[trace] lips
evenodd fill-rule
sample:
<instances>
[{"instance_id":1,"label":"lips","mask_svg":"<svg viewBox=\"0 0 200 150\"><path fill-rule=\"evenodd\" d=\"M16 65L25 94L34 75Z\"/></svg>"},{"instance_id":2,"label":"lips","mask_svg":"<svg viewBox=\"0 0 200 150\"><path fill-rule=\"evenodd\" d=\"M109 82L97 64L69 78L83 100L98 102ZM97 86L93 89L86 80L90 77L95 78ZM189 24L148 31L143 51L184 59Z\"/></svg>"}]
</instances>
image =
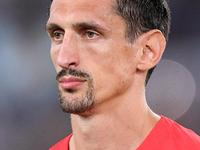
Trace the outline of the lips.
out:
<instances>
[{"instance_id":1,"label":"lips","mask_svg":"<svg viewBox=\"0 0 200 150\"><path fill-rule=\"evenodd\" d=\"M64 77L60 79L59 82L62 88L65 89L73 89L77 88L85 83L86 81L87 80L83 79L72 77Z\"/></svg>"}]
</instances>

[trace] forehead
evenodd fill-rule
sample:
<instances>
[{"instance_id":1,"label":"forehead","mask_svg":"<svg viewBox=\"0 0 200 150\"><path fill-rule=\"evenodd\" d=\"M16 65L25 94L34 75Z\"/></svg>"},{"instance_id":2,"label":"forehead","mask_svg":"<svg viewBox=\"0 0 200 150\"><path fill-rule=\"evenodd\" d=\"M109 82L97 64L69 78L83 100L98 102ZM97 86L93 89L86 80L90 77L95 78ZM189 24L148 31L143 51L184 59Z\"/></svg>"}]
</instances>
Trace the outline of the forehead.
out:
<instances>
[{"instance_id":1,"label":"forehead","mask_svg":"<svg viewBox=\"0 0 200 150\"><path fill-rule=\"evenodd\" d=\"M103 7L101 6L105 7L115 5L116 1L114 0L54 0L52 1L51 10L61 5L62 6L76 7L80 8L81 7L86 7L84 6L90 7L90 6L95 8L99 7Z\"/></svg>"},{"instance_id":2,"label":"forehead","mask_svg":"<svg viewBox=\"0 0 200 150\"><path fill-rule=\"evenodd\" d=\"M52 20L57 22L62 21L67 19L68 20L72 21L79 20L79 21L84 20L84 21L87 20L97 18L101 20L105 20L110 18L108 17L115 15L116 17L115 8L115 0L54 0L51 6L50 12L50 16L49 21L53 21Z\"/></svg>"}]
</instances>

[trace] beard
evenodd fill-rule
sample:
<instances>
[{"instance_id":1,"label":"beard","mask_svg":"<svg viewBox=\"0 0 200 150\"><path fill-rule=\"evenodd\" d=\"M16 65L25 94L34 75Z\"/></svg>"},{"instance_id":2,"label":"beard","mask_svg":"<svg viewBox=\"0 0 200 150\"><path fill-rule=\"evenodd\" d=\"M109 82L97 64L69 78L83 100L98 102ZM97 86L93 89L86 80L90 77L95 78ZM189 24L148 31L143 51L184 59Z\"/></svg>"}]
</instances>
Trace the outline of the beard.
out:
<instances>
[{"instance_id":1,"label":"beard","mask_svg":"<svg viewBox=\"0 0 200 150\"><path fill-rule=\"evenodd\" d=\"M88 84L88 87L86 91L81 96L77 97L73 96L74 93L75 95L78 91L73 89L69 89L62 91L68 94L66 95L68 96L62 96L64 95L60 89L59 91L59 95L60 105L63 111L69 113L76 114L80 114L82 113L91 111L95 103L94 93L93 86L93 80L91 76L88 73L74 69L70 69L63 69L57 74L56 79L57 81L64 76L69 76L81 78L86 80Z\"/></svg>"}]
</instances>

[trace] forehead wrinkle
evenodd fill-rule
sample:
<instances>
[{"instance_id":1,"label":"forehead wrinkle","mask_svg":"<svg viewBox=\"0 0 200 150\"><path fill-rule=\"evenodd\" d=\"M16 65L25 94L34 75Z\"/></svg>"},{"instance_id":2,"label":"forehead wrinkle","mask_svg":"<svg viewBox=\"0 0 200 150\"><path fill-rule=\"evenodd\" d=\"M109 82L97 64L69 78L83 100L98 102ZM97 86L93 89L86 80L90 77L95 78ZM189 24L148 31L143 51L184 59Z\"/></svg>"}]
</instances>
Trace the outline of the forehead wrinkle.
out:
<instances>
[{"instance_id":1,"label":"forehead wrinkle","mask_svg":"<svg viewBox=\"0 0 200 150\"><path fill-rule=\"evenodd\" d=\"M70 12L68 11L73 12L79 11L86 12L91 12L87 14L89 14L92 13L98 15L98 14L102 16L103 17L104 15L104 17L110 14L116 14L116 2L115 0L111 0L107 1L108 0L99 1L99 3L95 2L97 1L89 0L83 0L85 1L79 0L75 1L71 0L61 1L63 0L54 0L51 6L50 10L50 14L54 13L54 11L60 11L64 10L66 15L66 13ZM99 14L99 12L103 12L101 13Z\"/></svg>"}]
</instances>

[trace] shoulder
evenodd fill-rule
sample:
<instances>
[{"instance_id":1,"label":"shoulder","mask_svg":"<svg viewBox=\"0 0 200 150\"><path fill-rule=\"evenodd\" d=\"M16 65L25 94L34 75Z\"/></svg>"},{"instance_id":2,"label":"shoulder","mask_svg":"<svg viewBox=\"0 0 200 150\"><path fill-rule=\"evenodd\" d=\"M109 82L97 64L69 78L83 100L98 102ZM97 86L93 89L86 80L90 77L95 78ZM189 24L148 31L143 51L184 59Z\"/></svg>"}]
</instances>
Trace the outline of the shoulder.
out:
<instances>
[{"instance_id":1,"label":"shoulder","mask_svg":"<svg viewBox=\"0 0 200 150\"><path fill-rule=\"evenodd\" d=\"M191 130L186 128L172 120L168 118L162 116L163 126L164 127L165 127L170 134L170 132L174 133L178 133L174 135L180 136L184 136L186 138L196 138L198 142L199 141L200 143L200 136L199 136L194 132Z\"/></svg>"},{"instance_id":2,"label":"shoulder","mask_svg":"<svg viewBox=\"0 0 200 150\"><path fill-rule=\"evenodd\" d=\"M166 134L164 136L164 140L170 142L168 143L172 143L176 146L174 147L178 147L186 149L186 147L191 149L198 150L200 149L200 136L199 136L194 132L191 130L186 128L172 120L168 118L164 117L162 117L163 124L162 125L163 130L166 130Z\"/></svg>"},{"instance_id":3,"label":"shoulder","mask_svg":"<svg viewBox=\"0 0 200 150\"><path fill-rule=\"evenodd\" d=\"M161 119L153 129L144 141L138 148L137 150L143 150L147 149L152 150L167 150L171 149L176 150L189 150L187 149L194 150L200 150L200 137L195 133L193 131L186 128L180 125L174 121L168 118L161 116Z\"/></svg>"},{"instance_id":4,"label":"shoulder","mask_svg":"<svg viewBox=\"0 0 200 150\"><path fill-rule=\"evenodd\" d=\"M55 145L48 150L68 150L70 138L71 138L73 134L70 135L59 142Z\"/></svg>"}]
</instances>

